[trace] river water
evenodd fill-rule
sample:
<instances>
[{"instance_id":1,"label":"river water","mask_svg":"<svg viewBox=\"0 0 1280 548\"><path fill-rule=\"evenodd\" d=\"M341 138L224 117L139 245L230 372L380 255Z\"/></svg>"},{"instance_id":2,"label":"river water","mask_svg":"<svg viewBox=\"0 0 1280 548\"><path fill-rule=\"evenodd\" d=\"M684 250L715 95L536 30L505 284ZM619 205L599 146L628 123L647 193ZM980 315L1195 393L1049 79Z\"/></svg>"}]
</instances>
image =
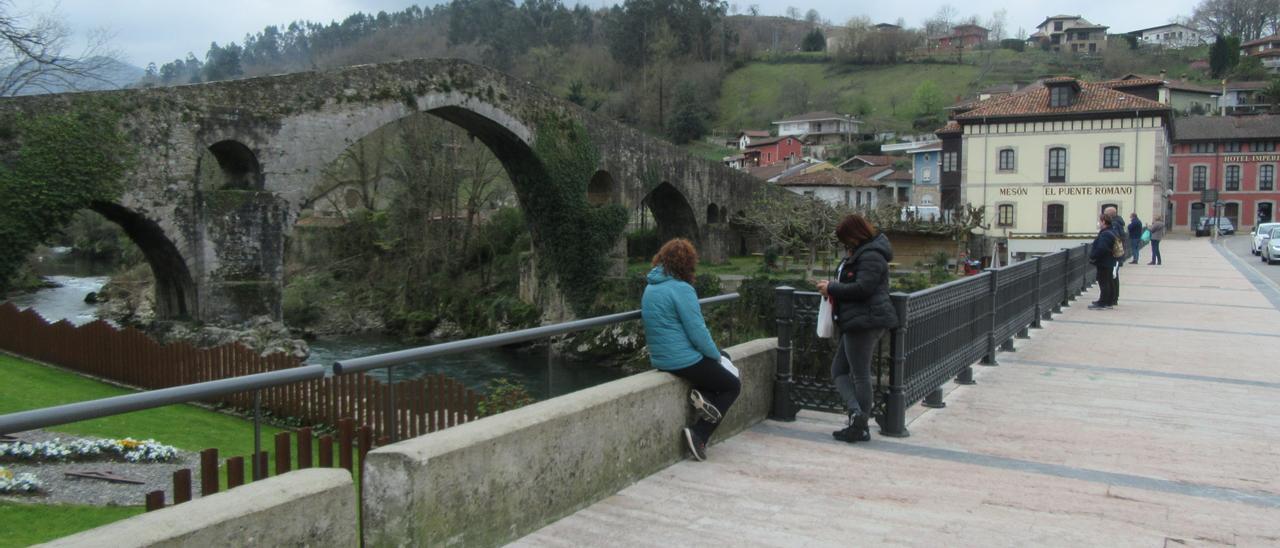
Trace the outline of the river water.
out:
<instances>
[{"instance_id":1,"label":"river water","mask_svg":"<svg viewBox=\"0 0 1280 548\"><path fill-rule=\"evenodd\" d=\"M430 374L442 374L455 378L474 390L486 393L489 381L504 378L521 384L539 401L623 377L619 370L573 361L551 352L544 346L494 349L438 358L421 363L405 364L394 369L395 380L415 378ZM106 268L87 261L72 261L65 248L53 248L38 265L37 272L60 286L11 297L7 300L20 308L32 308L50 322L64 319L79 325L95 320L97 306L83 302L87 293L99 291L108 279ZM419 345L408 345L380 333L322 337L310 342L311 353L307 363L332 365L335 361L404 349ZM385 372L377 371L368 374L379 379L385 379Z\"/></svg>"}]
</instances>

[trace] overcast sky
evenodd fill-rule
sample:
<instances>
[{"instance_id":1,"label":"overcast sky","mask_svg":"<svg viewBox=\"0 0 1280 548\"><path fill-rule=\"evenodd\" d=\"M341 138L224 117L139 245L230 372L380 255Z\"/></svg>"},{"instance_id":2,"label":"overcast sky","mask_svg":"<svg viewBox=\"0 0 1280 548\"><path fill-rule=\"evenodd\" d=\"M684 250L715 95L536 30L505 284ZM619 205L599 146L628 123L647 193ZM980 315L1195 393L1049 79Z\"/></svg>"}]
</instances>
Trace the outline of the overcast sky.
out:
<instances>
[{"instance_id":1,"label":"overcast sky","mask_svg":"<svg viewBox=\"0 0 1280 548\"><path fill-rule=\"evenodd\" d=\"M246 33L258 33L264 26L302 19L325 22L343 18L356 11L370 12L399 10L414 4L424 5L441 3L395 0L60 0L55 9L79 37L95 29L106 29L114 34L113 46L123 54L128 62L142 67L153 61L159 64L183 57L190 51L202 59L211 42L241 42ZM1124 32L1163 24L1176 16L1190 14L1198 0L1108 0L1104 1L978 0L873 2L842 0L731 0L743 13L752 3L760 5L762 15L782 15L790 5L803 11L817 9L823 18L839 24L854 15L866 15L876 22L892 22L902 17L910 26L917 26L943 4L950 4L963 16L975 14L986 20L995 10L1007 9L1007 34L1014 35L1021 26L1029 32L1048 15L1064 13L1082 16L1094 23L1111 26L1111 32ZM48 0L11 0L17 13L47 13L56 4ZM594 7L615 3L609 0L591 0L588 4Z\"/></svg>"}]
</instances>

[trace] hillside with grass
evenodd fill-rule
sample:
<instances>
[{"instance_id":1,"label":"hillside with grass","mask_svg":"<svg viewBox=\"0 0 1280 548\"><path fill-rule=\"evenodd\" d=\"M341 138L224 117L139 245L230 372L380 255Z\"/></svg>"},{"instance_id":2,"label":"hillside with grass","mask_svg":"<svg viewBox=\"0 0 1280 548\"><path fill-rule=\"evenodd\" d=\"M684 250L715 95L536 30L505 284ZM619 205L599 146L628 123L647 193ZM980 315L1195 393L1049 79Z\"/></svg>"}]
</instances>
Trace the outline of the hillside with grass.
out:
<instances>
[{"instance_id":1,"label":"hillside with grass","mask_svg":"<svg viewBox=\"0 0 1280 548\"><path fill-rule=\"evenodd\" d=\"M1206 47L1175 51L1139 51L1120 46L1103 56L1081 57L1034 50L1019 52L1003 49L912 55L908 62L891 65L858 65L843 63L824 54L796 54L758 59L726 75L710 127L729 135L741 129L772 129L770 122L789 115L822 110L854 115L866 121L870 130L912 132L914 121L931 116L939 120L946 118L941 108L973 95L978 90L999 84L1027 84L1044 77L1066 75L1092 80L1115 78L1129 73L1154 74L1167 70L1168 77L1210 84L1208 77L1189 68L1191 61L1207 57ZM926 112L912 99L917 89L926 82L932 82L941 101L938 110ZM935 129L926 125L914 131Z\"/></svg>"}]
</instances>

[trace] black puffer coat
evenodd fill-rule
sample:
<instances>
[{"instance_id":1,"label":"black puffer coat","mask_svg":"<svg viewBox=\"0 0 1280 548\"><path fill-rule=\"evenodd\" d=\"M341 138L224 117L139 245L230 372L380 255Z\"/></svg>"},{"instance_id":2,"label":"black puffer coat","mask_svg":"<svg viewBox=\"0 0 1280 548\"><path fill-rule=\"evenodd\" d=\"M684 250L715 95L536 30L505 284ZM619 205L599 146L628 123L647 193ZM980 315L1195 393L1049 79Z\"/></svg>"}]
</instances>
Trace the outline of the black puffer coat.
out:
<instances>
[{"instance_id":1,"label":"black puffer coat","mask_svg":"<svg viewBox=\"0 0 1280 548\"><path fill-rule=\"evenodd\" d=\"M827 291L834 301L835 322L842 331L847 331L897 327L898 317L889 295L888 263L893 257L892 249L886 236L879 234L869 241L859 246L842 261L843 268L839 271L839 278L827 285Z\"/></svg>"}]
</instances>

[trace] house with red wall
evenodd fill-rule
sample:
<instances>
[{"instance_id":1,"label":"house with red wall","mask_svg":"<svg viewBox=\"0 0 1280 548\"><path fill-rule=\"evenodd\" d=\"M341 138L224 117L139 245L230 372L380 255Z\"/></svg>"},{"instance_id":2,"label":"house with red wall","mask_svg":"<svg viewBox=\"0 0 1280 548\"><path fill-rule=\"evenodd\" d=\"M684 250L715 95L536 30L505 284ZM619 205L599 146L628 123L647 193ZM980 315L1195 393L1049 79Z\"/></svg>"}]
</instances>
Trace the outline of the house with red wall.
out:
<instances>
[{"instance_id":1,"label":"house with red wall","mask_svg":"<svg viewBox=\"0 0 1280 548\"><path fill-rule=\"evenodd\" d=\"M802 155L802 144L799 138L795 136L781 136L754 140L747 145L744 155L757 166L767 166L789 160L799 160Z\"/></svg>"},{"instance_id":2,"label":"house with red wall","mask_svg":"<svg viewBox=\"0 0 1280 548\"><path fill-rule=\"evenodd\" d=\"M988 41L989 30L981 26L969 24L965 24L954 27L950 34L936 38L936 47L943 49L961 48L968 49L978 46Z\"/></svg>"},{"instance_id":3,"label":"house with red wall","mask_svg":"<svg viewBox=\"0 0 1280 548\"><path fill-rule=\"evenodd\" d=\"M1169 165L1172 194L1169 201L1168 224L1178 229L1193 227L1200 217L1213 216L1215 204L1206 200L1205 191L1216 191L1223 216L1230 219L1238 229L1247 229L1259 222L1271 222L1277 218L1277 204L1280 200L1276 180L1280 162L1280 115L1257 115L1253 116L1201 116L1176 119Z\"/></svg>"}]
</instances>

